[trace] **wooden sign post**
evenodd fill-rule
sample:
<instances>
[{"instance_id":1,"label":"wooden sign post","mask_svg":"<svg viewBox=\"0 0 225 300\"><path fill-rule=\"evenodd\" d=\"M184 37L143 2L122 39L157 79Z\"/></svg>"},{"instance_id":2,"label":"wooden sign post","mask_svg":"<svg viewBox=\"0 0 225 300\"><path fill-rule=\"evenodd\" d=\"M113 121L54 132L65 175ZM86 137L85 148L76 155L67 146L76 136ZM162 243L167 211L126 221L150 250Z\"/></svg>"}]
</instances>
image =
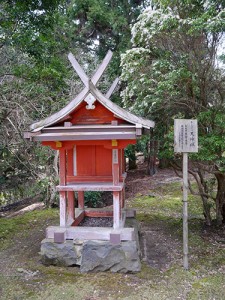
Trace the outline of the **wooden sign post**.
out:
<instances>
[{"instance_id":1,"label":"wooden sign post","mask_svg":"<svg viewBox=\"0 0 225 300\"><path fill-rule=\"evenodd\" d=\"M183 263L184 269L188 270L188 153L198 152L198 133L197 120L181 119L174 119L174 152L183 153Z\"/></svg>"}]
</instances>

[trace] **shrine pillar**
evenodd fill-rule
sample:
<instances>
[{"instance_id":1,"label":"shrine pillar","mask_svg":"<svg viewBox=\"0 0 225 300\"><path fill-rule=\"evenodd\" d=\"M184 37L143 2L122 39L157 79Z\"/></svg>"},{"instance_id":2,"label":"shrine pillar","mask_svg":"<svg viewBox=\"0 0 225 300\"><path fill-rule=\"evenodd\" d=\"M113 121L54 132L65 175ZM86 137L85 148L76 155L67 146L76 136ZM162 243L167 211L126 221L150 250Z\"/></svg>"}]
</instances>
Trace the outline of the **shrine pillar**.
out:
<instances>
[{"instance_id":1,"label":"shrine pillar","mask_svg":"<svg viewBox=\"0 0 225 300\"><path fill-rule=\"evenodd\" d=\"M66 185L66 150L64 149L60 149L59 152L59 181L60 185ZM60 200L60 226L62 227L66 226L66 219L67 209L66 193L65 191L61 191L59 192Z\"/></svg>"},{"instance_id":2,"label":"shrine pillar","mask_svg":"<svg viewBox=\"0 0 225 300\"><path fill-rule=\"evenodd\" d=\"M121 192L114 191L113 194L113 228L116 229L120 228L121 222ZM119 150L117 149L112 149L112 167L113 181L113 185L119 185L120 170L119 165Z\"/></svg>"},{"instance_id":3,"label":"shrine pillar","mask_svg":"<svg viewBox=\"0 0 225 300\"><path fill-rule=\"evenodd\" d=\"M67 191L67 208L68 212L67 221L67 225L71 225L74 222L75 218L75 198L74 191ZM66 158L66 169L65 171L68 176L72 176L73 174L73 148L69 149L68 149L66 153L67 154Z\"/></svg>"}]
</instances>

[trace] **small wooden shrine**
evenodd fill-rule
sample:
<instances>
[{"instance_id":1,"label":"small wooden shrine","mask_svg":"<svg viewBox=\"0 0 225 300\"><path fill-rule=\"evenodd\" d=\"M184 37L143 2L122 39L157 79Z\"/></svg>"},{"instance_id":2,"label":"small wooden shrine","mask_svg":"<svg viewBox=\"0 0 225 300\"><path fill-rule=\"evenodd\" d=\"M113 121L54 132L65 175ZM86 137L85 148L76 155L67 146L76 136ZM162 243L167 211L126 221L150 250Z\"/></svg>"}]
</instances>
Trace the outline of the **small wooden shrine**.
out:
<instances>
[{"instance_id":1,"label":"small wooden shrine","mask_svg":"<svg viewBox=\"0 0 225 300\"><path fill-rule=\"evenodd\" d=\"M125 198L124 189L126 176L124 150L128 144L136 144L136 139L142 135L144 130L154 127L154 122L135 116L109 100L109 99L119 79L115 80L108 92L104 95L97 89L96 85L112 57L112 53L110 50L90 80L71 52L68 57L73 67L86 87L65 107L51 116L30 126L30 131L25 133L25 138L39 142L43 145L59 151L59 183L57 187L60 197L60 226L52 226L47 228L46 238L52 238L56 242L62 242L68 239L89 239L114 241L133 240L133 228L124 228L126 215L132 213L125 209ZM91 209L84 206L84 191L111 191L113 195L113 209ZM77 226L86 216L93 217L113 217L113 228L98 228ZM78 195L78 204L75 206L75 191Z\"/></svg>"}]
</instances>

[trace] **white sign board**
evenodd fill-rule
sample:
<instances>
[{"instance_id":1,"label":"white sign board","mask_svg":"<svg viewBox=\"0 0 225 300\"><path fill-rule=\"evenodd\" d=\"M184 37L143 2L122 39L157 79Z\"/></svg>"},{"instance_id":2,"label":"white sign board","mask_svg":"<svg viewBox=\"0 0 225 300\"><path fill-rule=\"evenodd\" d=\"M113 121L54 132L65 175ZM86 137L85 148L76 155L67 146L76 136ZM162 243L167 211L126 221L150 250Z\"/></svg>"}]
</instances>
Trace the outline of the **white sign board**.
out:
<instances>
[{"instance_id":1,"label":"white sign board","mask_svg":"<svg viewBox=\"0 0 225 300\"><path fill-rule=\"evenodd\" d=\"M198 131L197 120L187 119L175 119L174 122L174 152L183 152L187 153L194 152L198 152Z\"/></svg>"}]
</instances>

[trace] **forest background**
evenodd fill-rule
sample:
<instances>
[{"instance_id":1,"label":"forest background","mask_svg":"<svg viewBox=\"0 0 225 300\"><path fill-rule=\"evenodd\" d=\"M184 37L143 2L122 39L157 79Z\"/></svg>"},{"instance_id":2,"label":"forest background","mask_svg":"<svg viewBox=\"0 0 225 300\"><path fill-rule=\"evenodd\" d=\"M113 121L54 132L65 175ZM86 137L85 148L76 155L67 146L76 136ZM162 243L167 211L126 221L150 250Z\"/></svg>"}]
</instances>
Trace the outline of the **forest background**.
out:
<instances>
[{"instance_id":1,"label":"forest background","mask_svg":"<svg viewBox=\"0 0 225 300\"><path fill-rule=\"evenodd\" d=\"M197 118L199 125L199 153L192 155L189 171L195 179L195 184L190 182L190 190L201 197L206 224L211 225L214 218L220 226L225 220L225 104L224 61L225 1L175 0L142 1L136 0L107 1L99 0L29 0L25 1L13 0L4 1L0 3L0 132L1 137L0 150L0 205L5 205L19 199L40 194L47 205L54 202L55 194L54 188L57 171L57 155L48 149L23 139L23 133L33 121L41 119L57 111L73 98L82 87L67 58L67 54L71 51L85 68L87 73L92 73L109 48L115 53L108 71L100 83L102 91L106 90L117 75L121 76L121 83L112 100L135 113L155 121L154 139L160 141L159 157L161 165L169 162L179 173L180 169L180 155L173 156L173 119L178 118Z\"/></svg>"}]
</instances>

